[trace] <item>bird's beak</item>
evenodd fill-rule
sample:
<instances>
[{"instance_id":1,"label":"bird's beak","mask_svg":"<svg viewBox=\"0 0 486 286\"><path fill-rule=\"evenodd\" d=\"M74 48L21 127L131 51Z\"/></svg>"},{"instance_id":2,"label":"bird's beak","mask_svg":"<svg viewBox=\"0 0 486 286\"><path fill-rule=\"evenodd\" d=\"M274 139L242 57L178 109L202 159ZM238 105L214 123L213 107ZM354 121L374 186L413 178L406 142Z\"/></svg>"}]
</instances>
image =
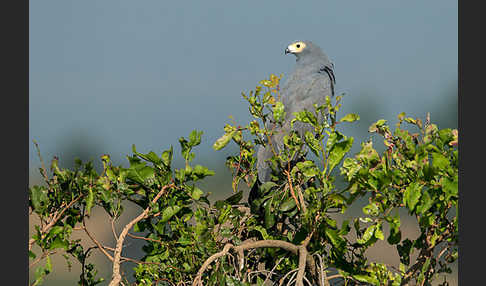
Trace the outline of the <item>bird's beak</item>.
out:
<instances>
[{"instance_id":1,"label":"bird's beak","mask_svg":"<svg viewBox=\"0 0 486 286\"><path fill-rule=\"evenodd\" d=\"M287 47L285 50L285 54L291 53L290 49Z\"/></svg>"}]
</instances>

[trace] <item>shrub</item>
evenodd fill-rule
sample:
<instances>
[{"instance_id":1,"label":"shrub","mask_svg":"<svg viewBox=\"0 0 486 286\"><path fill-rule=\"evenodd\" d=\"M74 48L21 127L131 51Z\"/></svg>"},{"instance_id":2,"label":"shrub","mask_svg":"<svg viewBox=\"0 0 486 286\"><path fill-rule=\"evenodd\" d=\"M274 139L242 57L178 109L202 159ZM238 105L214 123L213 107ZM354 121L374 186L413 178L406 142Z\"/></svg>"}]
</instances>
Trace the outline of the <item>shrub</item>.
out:
<instances>
[{"instance_id":1,"label":"shrub","mask_svg":"<svg viewBox=\"0 0 486 286\"><path fill-rule=\"evenodd\" d=\"M34 284L40 284L45 276L52 271L50 256L56 251L61 251L69 262L73 258L80 262L82 269L79 285L95 285L101 283L94 265L87 260L92 250L101 251L112 263L113 274L109 285L130 284L120 271L120 264L127 262L135 263L133 280L135 285L262 285L266 283L328 285L343 281L348 285L404 285L408 284L427 285L440 273L452 271L449 266L457 257L458 230L457 226L458 170L457 130L439 129L427 119L425 123L401 114L393 134L385 120L378 120L368 131L383 137L386 150L381 154L374 149L372 141L361 143L361 150L354 156L348 155L355 139L340 132L340 125L360 120L357 114L338 115L343 97L327 98L325 105L296 113L292 124L309 124L311 130L302 135L292 131L285 135L282 151L275 150L269 162L272 169L272 180L259 185L256 175L256 148L272 144L272 134L282 123L285 111L279 97L279 77L271 75L269 79L261 81L254 91L242 95L249 102L249 110L254 119L246 125L226 124L224 134L212 145L217 151L233 141L240 151L226 159L226 163L233 173L233 192L227 199L209 202L209 194L196 186L197 182L215 173L206 167L192 164L195 155L193 150L201 141L202 131L192 131L188 138L179 139L185 166L179 169L172 167L173 147L158 154L154 152L139 153L133 145L133 154L127 157L130 167L114 166L107 155L102 156L103 170L100 174L94 170L92 163L77 162L73 170L58 168L57 157L51 162L50 173L43 165L40 170L46 185L29 188L29 206L40 222L28 244L32 267L45 259L46 265L37 267ZM95 207L104 209L113 223L122 213L126 200L140 206L142 212L125 225L112 247L101 244L84 223ZM369 262L365 252L380 239L396 247L401 262L399 269L383 263ZM401 237L399 209L405 209L416 221L420 229L420 236L414 239ZM338 224L331 214L342 213L359 202L359 198L367 198L369 203L362 208L362 216ZM123 256L123 245L127 238L144 240L143 259L137 260ZM70 238L73 231L86 232L93 246L86 249L80 241ZM252 189L250 203L242 202L243 194L241 183ZM340 175L346 182L346 188L337 188L336 181ZM405 123L416 129L414 133L402 127ZM384 225L389 227L389 234L385 237ZM34 245L39 246L38 254L32 251ZM414 253L418 259L410 260Z\"/></svg>"}]
</instances>

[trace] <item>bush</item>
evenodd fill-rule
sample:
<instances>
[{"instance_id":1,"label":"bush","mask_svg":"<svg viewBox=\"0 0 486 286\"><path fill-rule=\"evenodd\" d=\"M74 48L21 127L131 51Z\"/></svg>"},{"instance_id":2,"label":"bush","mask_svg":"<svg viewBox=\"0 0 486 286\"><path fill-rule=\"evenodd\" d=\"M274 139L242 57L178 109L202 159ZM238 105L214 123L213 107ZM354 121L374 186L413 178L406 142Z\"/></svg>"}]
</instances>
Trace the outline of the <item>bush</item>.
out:
<instances>
[{"instance_id":1,"label":"bush","mask_svg":"<svg viewBox=\"0 0 486 286\"><path fill-rule=\"evenodd\" d=\"M91 163L76 162L74 170L58 168L57 157L52 160L49 174L44 165L40 170L46 185L29 188L29 204L32 213L39 217L40 223L28 244L32 267L45 258L46 265L37 267L34 284L40 284L45 276L52 271L50 257L54 251L64 251L67 260L74 258L82 265L79 285L95 285L101 283L94 265L87 260L92 250L101 251L113 264L113 274L109 285L130 284L120 271L120 265L125 262L135 262L133 282L137 285L261 285L266 284L326 285L344 282L348 285L404 285L408 284L427 285L440 273L452 271L448 265L457 259L458 228L457 224L458 170L457 130L438 129L436 125L399 114L395 132L391 132L385 120L378 120L368 131L383 137L386 149L381 155L374 149L372 141L362 142L360 151L354 156L347 156L355 140L339 132L339 125L359 120L359 116L352 113L338 118L342 97L328 98L324 105L296 113L292 124L310 124L312 131L301 134L291 131L284 138L284 148L279 152L274 148L274 156L269 160L272 170L272 181L259 184L256 175L256 148L272 143L273 126L281 126L285 111L279 99L279 77L271 75L246 96L253 120L245 126L226 124L224 134L212 146L218 151L232 141L239 147L239 153L227 158L226 163L233 173L233 193L226 199L210 203L207 193L197 187L195 183L215 173L206 167L192 164L194 157L193 148L200 144L202 132L194 130L187 138L179 138L185 165L181 170L172 167L173 147L159 154L138 152L134 145L128 168L113 165L108 155L102 156L103 172L97 173ZM127 224L118 236L114 247L103 246L84 224L94 208L103 208L113 221L122 215L124 201L134 202L143 210ZM399 269L383 263L370 263L364 255L380 239L396 247L401 261ZM416 218L421 235L415 239L401 237L399 209L403 209ZM363 216L338 224L331 214L344 212L361 198L368 198L369 203L362 208ZM124 241L127 237L144 240L143 257L140 261L122 255ZM70 238L73 231L86 232L93 246L85 250L80 241ZM243 181L251 190L250 203L242 202L243 192L239 186ZM339 188L334 185L339 176L346 181L347 187ZM414 134L401 126L405 123L416 129ZM31 250L35 244L41 250L36 254ZM384 225L391 229L385 238ZM417 254L417 260L410 260L412 254Z\"/></svg>"}]
</instances>

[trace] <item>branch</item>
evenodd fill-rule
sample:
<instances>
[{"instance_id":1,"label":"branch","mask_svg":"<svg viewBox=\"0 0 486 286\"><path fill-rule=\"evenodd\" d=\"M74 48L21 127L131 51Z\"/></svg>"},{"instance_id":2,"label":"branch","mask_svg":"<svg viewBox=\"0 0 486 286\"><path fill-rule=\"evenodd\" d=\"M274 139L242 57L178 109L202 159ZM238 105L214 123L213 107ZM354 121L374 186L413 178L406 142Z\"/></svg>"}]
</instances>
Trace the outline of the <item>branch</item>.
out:
<instances>
[{"instance_id":1,"label":"branch","mask_svg":"<svg viewBox=\"0 0 486 286\"><path fill-rule=\"evenodd\" d=\"M106 251L104 246L89 233L91 232L88 232L87 227L86 228L84 217L82 222L83 224L83 228L86 233L88 236L97 246L110 261L113 261L113 257Z\"/></svg>"},{"instance_id":2,"label":"branch","mask_svg":"<svg viewBox=\"0 0 486 286\"><path fill-rule=\"evenodd\" d=\"M109 286L119 286L121 279L120 270L121 254L124 240L129 231L133 226L135 224L139 221L147 217L150 210L150 203L149 206L138 216L127 224L119 235L116 246L113 259L113 270L112 279ZM166 189L170 187L174 187L174 183L163 187L159 192L154 198L151 203L155 204L160 197L165 193Z\"/></svg>"},{"instance_id":3,"label":"branch","mask_svg":"<svg viewBox=\"0 0 486 286\"><path fill-rule=\"evenodd\" d=\"M37 258L36 260L29 264L29 269L36 264L42 260L46 257L50 255L52 255L56 253L56 251L48 252L50 251L45 251L42 255Z\"/></svg>"},{"instance_id":4,"label":"branch","mask_svg":"<svg viewBox=\"0 0 486 286\"><path fill-rule=\"evenodd\" d=\"M306 258L308 253L306 248L304 245L300 245L302 246L299 246L299 269L297 273L296 282L296 286L304 286L303 280L304 278L306 263Z\"/></svg>"},{"instance_id":5,"label":"branch","mask_svg":"<svg viewBox=\"0 0 486 286\"><path fill-rule=\"evenodd\" d=\"M234 247L232 244L228 243L224 247L222 251L215 254L214 254L205 261L199 270L196 276L192 285L195 286L200 285L202 286L201 279L202 275L212 262L228 253L230 249Z\"/></svg>"},{"instance_id":6,"label":"branch","mask_svg":"<svg viewBox=\"0 0 486 286\"><path fill-rule=\"evenodd\" d=\"M299 271L304 272L307 263L311 269L311 273L315 273L315 269L312 269L312 265L316 265L313 259L308 253L304 245L297 246L289 242L278 240L262 240L256 241L250 240L246 240L241 245L235 246L229 243L224 246L223 250L210 256L203 264L198 271L194 280L191 286L199 286L203 285L201 279L202 281L202 276L211 263L215 261L215 260L228 254L231 249L240 255L241 255L242 251L250 249L263 248L281 248L290 252L295 255L299 255L299 267ZM305 260L302 265L301 259ZM303 264L303 270L300 269ZM303 281L303 272L301 275Z\"/></svg>"},{"instance_id":7,"label":"branch","mask_svg":"<svg viewBox=\"0 0 486 286\"><path fill-rule=\"evenodd\" d=\"M290 175L290 172L286 170L285 173L287 175L288 183L292 197L293 197L296 203L296 205L299 211L301 210L299 202L295 194L292 183Z\"/></svg>"},{"instance_id":8,"label":"branch","mask_svg":"<svg viewBox=\"0 0 486 286\"><path fill-rule=\"evenodd\" d=\"M129 233L127 233L128 236L132 238L137 239L148 241L155 242L159 243L163 245L167 245L167 243L161 240L149 238L150 237L145 237L139 236Z\"/></svg>"},{"instance_id":9,"label":"branch","mask_svg":"<svg viewBox=\"0 0 486 286\"><path fill-rule=\"evenodd\" d=\"M49 223L43 227L41 231L41 235L43 235L51 229L57 222L62 216L64 212L68 209L83 196L82 193L81 195L74 199L65 207L57 214L57 210L55 213L52 217ZM35 241L32 237L29 241L29 242L28 248L30 252L32 248Z\"/></svg>"}]
</instances>

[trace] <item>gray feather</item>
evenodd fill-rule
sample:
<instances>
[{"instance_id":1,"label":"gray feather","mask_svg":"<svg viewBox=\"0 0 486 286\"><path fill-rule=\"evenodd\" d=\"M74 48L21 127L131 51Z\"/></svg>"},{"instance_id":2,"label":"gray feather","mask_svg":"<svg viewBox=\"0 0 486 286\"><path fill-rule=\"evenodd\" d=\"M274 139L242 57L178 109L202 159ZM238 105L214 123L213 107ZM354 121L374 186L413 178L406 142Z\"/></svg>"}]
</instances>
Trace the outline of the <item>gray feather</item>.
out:
<instances>
[{"instance_id":1,"label":"gray feather","mask_svg":"<svg viewBox=\"0 0 486 286\"><path fill-rule=\"evenodd\" d=\"M302 110L314 111L314 104L323 105L327 96L333 97L335 84L334 67L324 52L316 45L309 41L303 41L306 45L305 49L300 53L295 54L296 58L296 65L294 70L280 90L282 101L286 112L286 116L282 127L276 128L276 134L271 138L275 151L278 152L283 148L283 140L284 134L289 132L291 128L290 123L294 117L293 113ZM272 157L273 153L269 145L263 147L261 145L257 153L257 168L259 181L263 183L270 180L271 170L267 160ZM303 136L307 130L312 132L312 127L308 124L295 121L293 129Z\"/></svg>"}]
</instances>

